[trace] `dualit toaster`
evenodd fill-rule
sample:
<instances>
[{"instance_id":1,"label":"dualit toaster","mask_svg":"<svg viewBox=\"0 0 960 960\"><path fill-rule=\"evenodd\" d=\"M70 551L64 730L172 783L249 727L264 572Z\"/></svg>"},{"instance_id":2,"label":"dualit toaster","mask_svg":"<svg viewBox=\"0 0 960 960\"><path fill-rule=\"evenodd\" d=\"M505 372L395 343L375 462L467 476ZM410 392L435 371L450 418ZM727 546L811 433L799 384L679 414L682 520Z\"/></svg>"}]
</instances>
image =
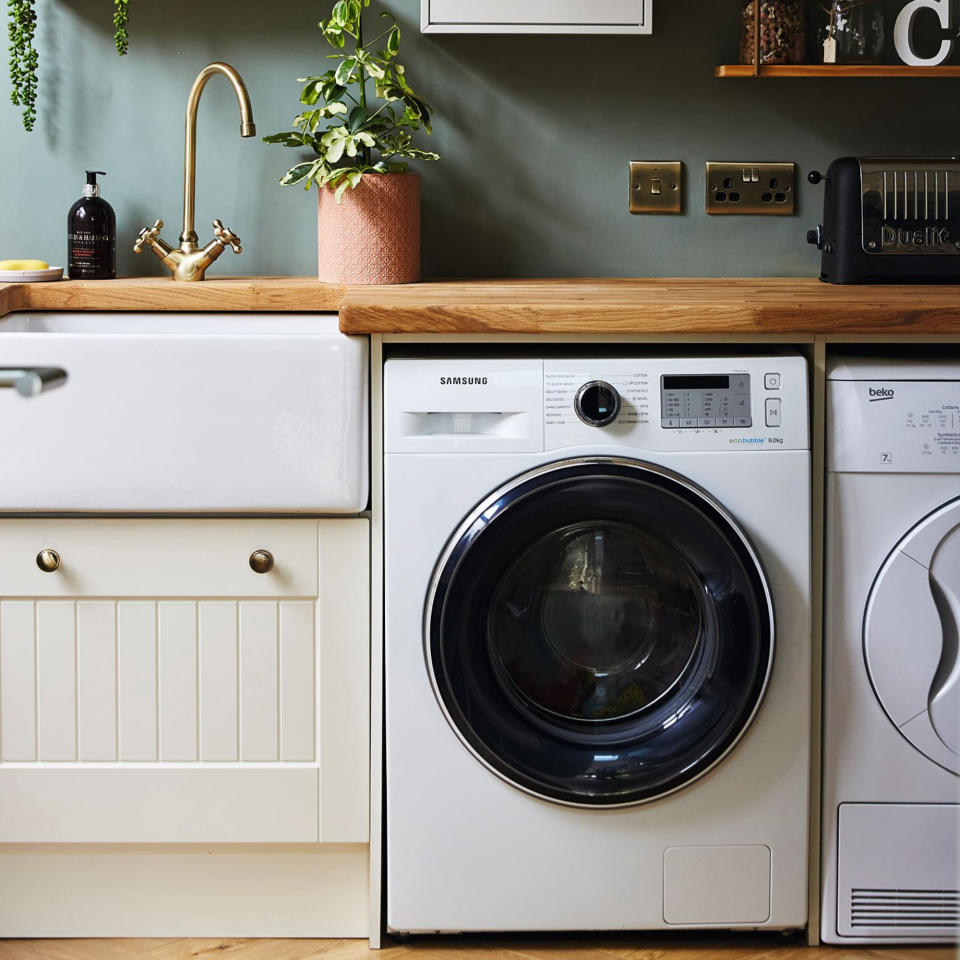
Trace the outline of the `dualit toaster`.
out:
<instances>
[{"instance_id":1,"label":"dualit toaster","mask_svg":"<svg viewBox=\"0 0 960 960\"><path fill-rule=\"evenodd\" d=\"M813 184L826 180L823 223L806 237L822 251L821 281L839 284L898 282L960 282L960 158L864 158L846 157L832 162L825 177L814 171L807 178Z\"/></svg>"}]
</instances>

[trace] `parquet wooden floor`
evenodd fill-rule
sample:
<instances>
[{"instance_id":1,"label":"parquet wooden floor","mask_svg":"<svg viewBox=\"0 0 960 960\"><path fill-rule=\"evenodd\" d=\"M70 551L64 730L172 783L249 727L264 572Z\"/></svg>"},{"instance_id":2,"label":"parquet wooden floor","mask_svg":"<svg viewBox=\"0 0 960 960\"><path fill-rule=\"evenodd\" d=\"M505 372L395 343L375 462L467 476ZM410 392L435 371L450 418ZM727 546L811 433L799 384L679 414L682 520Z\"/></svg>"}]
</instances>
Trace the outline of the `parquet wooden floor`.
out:
<instances>
[{"instance_id":1,"label":"parquet wooden floor","mask_svg":"<svg viewBox=\"0 0 960 960\"><path fill-rule=\"evenodd\" d=\"M0 960L362 960L560 960L958 960L960 953L953 947L902 948L894 947L851 948L811 947L773 937L712 936L680 935L667 938L637 934L619 936L597 935L543 935L420 937L401 943L393 943L372 954L365 940L206 939L89 939L67 940L0 940Z\"/></svg>"}]
</instances>

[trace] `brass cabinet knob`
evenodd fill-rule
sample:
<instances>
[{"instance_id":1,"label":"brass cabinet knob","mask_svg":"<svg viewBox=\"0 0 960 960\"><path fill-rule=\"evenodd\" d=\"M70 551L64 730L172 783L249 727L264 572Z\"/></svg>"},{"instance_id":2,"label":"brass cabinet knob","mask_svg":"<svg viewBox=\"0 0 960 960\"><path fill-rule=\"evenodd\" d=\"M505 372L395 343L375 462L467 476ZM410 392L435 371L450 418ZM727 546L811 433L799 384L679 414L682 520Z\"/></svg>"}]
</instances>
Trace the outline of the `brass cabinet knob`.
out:
<instances>
[{"instance_id":1,"label":"brass cabinet knob","mask_svg":"<svg viewBox=\"0 0 960 960\"><path fill-rule=\"evenodd\" d=\"M265 574L270 572L274 567L275 562L272 554L268 550L258 549L251 554L249 560L249 565L254 572L260 574Z\"/></svg>"},{"instance_id":2,"label":"brass cabinet knob","mask_svg":"<svg viewBox=\"0 0 960 960\"><path fill-rule=\"evenodd\" d=\"M45 548L39 552L36 558L37 565L42 571L50 573L56 571L61 565L61 558L57 551L50 548Z\"/></svg>"}]
</instances>

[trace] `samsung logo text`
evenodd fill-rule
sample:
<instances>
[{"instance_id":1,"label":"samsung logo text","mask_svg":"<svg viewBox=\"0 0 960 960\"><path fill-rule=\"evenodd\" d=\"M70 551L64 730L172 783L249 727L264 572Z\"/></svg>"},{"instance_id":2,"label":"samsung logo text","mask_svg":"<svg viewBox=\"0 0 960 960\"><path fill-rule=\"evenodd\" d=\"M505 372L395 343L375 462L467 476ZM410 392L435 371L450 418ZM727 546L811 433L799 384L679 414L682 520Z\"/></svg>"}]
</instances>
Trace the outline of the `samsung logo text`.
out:
<instances>
[{"instance_id":1,"label":"samsung logo text","mask_svg":"<svg viewBox=\"0 0 960 960\"><path fill-rule=\"evenodd\" d=\"M463 386L484 385L488 384L488 377L440 377L440 385L459 385Z\"/></svg>"}]
</instances>

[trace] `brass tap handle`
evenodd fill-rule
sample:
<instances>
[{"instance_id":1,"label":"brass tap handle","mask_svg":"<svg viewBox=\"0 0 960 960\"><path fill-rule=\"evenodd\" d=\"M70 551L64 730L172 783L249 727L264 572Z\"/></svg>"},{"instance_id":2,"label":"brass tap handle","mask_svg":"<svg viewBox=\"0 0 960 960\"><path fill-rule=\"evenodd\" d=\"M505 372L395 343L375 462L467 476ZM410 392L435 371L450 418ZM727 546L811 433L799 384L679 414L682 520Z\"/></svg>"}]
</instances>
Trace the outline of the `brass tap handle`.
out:
<instances>
[{"instance_id":1,"label":"brass tap handle","mask_svg":"<svg viewBox=\"0 0 960 960\"><path fill-rule=\"evenodd\" d=\"M251 554L249 560L249 565L254 572L260 574L265 574L270 572L274 567L275 563L273 555L268 551L264 549L258 549Z\"/></svg>"},{"instance_id":2,"label":"brass tap handle","mask_svg":"<svg viewBox=\"0 0 960 960\"><path fill-rule=\"evenodd\" d=\"M224 226L220 220L214 219L213 224L215 237L224 247L231 246L236 254L240 254L242 250L240 239L230 228Z\"/></svg>"},{"instance_id":3,"label":"brass tap handle","mask_svg":"<svg viewBox=\"0 0 960 960\"><path fill-rule=\"evenodd\" d=\"M36 558L37 565L42 571L50 573L55 572L61 565L61 559L57 551L50 548L45 548L39 552Z\"/></svg>"},{"instance_id":4,"label":"brass tap handle","mask_svg":"<svg viewBox=\"0 0 960 960\"><path fill-rule=\"evenodd\" d=\"M152 246L158 237L160 232L164 226L163 221L158 219L152 228L144 227L140 232L137 239L134 244L133 249L136 254L141 253L144 246Z\"/></svg>"}]
</instances>

